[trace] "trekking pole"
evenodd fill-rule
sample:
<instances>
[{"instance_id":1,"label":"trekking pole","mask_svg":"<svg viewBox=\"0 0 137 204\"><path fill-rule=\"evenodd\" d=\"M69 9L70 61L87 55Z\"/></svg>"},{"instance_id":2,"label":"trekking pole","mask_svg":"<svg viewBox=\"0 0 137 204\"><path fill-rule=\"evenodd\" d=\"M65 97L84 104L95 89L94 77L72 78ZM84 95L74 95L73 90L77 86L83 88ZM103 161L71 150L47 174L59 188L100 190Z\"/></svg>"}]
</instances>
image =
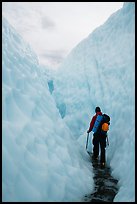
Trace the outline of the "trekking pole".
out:
<instances>
[{"instance_id":1,"label":"trekking pole","mask_svg":"<svg viewBox=\"0 0 137 204\"><path fill-rule=\"evenodd\" d=\"M87 138L86 147L86 151L87 149L88 142L89 134L90 133L87 133Z\"/></svg>"},{"instance_id":2,"label":"trekking pole","mask_svg":"<svg viewBox=\"0 0 137 204\"><path fill-rule=\"evenodd\" d=\"M107 144L109 147L108 135L107 137Z\"/></svg>"}]
</instances>

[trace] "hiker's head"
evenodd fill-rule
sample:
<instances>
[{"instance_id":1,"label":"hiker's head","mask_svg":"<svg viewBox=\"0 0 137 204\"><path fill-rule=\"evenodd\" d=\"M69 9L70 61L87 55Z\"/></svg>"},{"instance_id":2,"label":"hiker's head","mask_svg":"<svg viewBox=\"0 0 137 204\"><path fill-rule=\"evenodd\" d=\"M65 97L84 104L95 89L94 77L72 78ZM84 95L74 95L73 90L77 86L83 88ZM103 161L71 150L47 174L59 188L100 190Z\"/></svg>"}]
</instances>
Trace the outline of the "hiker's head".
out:
<instances>
[{"instance_id":1,"label":"hiker's head","mask_svg":"<svg viewBox=\"0 0 137 204\"><path fill-rule=\"evenodd\" d=\"M96 114L98 112L102 112L101 111L100 107L96 107L95 110Z\"/></svg>"}]
</instances>

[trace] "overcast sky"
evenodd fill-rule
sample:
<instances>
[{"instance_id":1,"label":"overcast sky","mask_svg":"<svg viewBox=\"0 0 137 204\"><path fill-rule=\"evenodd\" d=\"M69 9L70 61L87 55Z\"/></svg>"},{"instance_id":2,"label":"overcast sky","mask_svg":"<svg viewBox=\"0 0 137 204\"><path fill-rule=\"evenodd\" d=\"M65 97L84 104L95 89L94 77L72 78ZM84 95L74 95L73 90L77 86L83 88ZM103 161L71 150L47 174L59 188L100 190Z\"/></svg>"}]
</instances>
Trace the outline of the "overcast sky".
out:
<instances>
[{"instance_id":1,"label":"overcast sky","mask_svg":"<svg viewBox=\"0 0 137 204\"><path fill-rule=\"evenodd\" d=\"M36 53L39 59L40 64L47 65L53 68L56 68L73 48L81 41L85 38L96 28L104 23L108 18L111 14L115 12L123 6L123 2L2 2L2 13L12 25L22 36L29 43Z\"/></svg>"}]
</instances>

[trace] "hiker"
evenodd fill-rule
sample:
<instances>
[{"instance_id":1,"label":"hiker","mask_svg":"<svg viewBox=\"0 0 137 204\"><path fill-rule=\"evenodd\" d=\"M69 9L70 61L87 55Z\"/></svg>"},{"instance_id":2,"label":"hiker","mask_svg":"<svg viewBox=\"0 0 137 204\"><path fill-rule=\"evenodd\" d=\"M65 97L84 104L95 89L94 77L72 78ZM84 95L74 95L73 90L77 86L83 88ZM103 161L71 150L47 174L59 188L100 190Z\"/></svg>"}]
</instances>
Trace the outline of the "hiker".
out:
<instances>
[{"instance_id":1,"label":"hiker","mask_svg":"<svg viewBox=\"0 0 137 204\"><path fill-rule=\"evenodd\" d=\"M93 147L93 159L98 159L99 153L99 144L100 146L101 152L100 156L100 160L101 166L105 166L105 153L106 143L107 131L103 132L101 128L103 123L101 122L98 127L96 132L93 133L93 138L92 142L94 146ZM98 115L102 115L101 109L99 108L101 107L96 107L95 109L95 113L96 113L92 118L91 123L90 121L90 126L87 132L88 133L90 133L93 129L96 119ZM107 115L105 114L103 114L103 115ZM108 124L109 126L109 121Z\"/></svg>"}]
</instances>

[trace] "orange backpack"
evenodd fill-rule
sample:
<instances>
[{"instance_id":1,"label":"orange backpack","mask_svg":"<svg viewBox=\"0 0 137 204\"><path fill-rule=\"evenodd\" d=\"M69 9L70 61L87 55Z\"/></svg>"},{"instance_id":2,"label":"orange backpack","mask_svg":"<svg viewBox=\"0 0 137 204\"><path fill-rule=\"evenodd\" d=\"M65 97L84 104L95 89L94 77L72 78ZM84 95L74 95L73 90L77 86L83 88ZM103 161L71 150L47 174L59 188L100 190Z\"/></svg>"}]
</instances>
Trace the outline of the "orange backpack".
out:
<instances>
[{"instance_id":1,"label":"orange backpack","mask_svg":"<svg viewBox=\"0 0 137 204\"><path fill-rule=\"evenodd\" d=\"M107 114L103 114L103 118L101 127L102 133L105 133L109 130L110 118Z\"/></svg>"}]
</instances>

